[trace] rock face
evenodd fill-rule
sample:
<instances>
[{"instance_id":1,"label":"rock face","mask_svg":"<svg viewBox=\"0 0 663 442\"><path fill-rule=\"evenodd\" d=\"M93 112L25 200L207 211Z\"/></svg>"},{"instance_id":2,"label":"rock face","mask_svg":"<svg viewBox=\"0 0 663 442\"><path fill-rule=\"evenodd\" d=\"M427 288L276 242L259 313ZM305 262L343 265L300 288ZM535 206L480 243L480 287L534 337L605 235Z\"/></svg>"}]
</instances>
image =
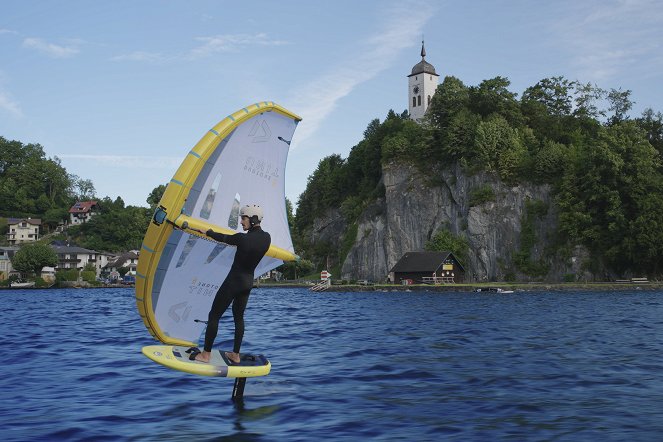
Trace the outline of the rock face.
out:
<instances>
[{"instance_id":1,"label":"rock face","mask_svg":"<svg viewBox=\"0 0 663 442\"><path fill-rule=\"evenodd\" d=\"M547 186L525 185L509 187L492 175L485 173L468 176L457 166L443 170L436 177L424 176L413 166L405 164L394 164L383 167L385 196L366 209L359 219L356 240L342 266L342 279L367 279L375 281L385 281L390 270L405 252L421 251L438 230L447 229L455 235L467 238L469 245L469 262L462 263L466 271L466 281L471 282L504 280L506 275L519 280L529 280L527 276L519 273L513 263L514 254L520 250L522 222L528 200L538 201L549 209L546 214L537 218L533 224L536 240L529 252L532 260L546 259L543 253L556 226L556 211L551 201L550 190ZM580 259L571 258L568 265L564 262L546 262L550 272L541 280L561 280L565 273L578 274ZM487 185L493 189L494 197L482 204L470 206L472 191ZM575 250L581 256L584 250Z\"/></svg>"},{"instance_id":2,"label":"rock face","mask_svg":"<svg viewBox=\"0 0 663 442\"><path fill-rule=\"evenodd\" d=\"M340 278L348 280L368 279L374 281L386 281L390 270L405 252L424 250L426 243L440 230L447 229L454 235L466 237L469 247L468 262L462 262L466 271L465 282L503 281L510 278L519 281L532 280L558 282L572 274L574 280L589 280L594 276L583 272L583 264L590 257L585 248L577 247L566 258L556 258L547 253L557 227L557 211L548 185L523 184L511 187L492 174L483 172L469 176L457 165L439 171L436 176L424 175L414 166L400 163L383 166L383 180L385 195L366 208L359 218L355 242L343 262ZM530 260L544 264L548 274L532 277L520 272L514 263L514 255L521 251L523 220L527 210L527 201L535 201L547 211L532 220L534 242L528 249ZM310 239L311 243L325 242L335 244L340 242L348 227L338 209L330 209L325 217L315 220ZM495 194L482 203L470 202L474 190L490 187Z\"/></svg>"}]
</instances>

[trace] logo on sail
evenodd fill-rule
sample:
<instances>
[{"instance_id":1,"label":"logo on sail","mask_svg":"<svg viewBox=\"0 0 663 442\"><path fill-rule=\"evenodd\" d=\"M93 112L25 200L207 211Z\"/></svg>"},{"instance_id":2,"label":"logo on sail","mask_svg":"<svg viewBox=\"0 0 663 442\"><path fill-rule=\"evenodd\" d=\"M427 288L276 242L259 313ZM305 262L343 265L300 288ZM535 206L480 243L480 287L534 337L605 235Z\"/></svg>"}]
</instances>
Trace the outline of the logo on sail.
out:
<instances>
[{"instance_id":1,"label":"logo on sail","mask_svg":"<svg viewBox=\"0 0 663 442\"><path fill-rule=\"evenodd\" d=\"M271 137L271 130L269 126L265 120L260 121L255 121L254 124L249 133L248 136L252 138L252 143L259 143L268 141Z\"/></svg>"},{"instance_id":2,"label":"logo on sail","mask_svg":"<svg viewBox=\"0 0 663 442\"><path fill-rule=\"evenodd\" d=\"M278 167L276 167L270 162L260 158L249 156L246 160L244 170L245 171L254 175L267 181L277 180L280 176Z\"/></svg>"}]
</instances>

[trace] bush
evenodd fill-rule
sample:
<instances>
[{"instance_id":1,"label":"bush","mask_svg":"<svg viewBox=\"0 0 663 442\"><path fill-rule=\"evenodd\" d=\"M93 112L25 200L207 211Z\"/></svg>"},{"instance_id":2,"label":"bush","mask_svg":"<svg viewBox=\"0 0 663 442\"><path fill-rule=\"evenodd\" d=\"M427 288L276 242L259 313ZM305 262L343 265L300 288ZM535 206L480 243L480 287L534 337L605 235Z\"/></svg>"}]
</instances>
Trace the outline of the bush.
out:
<instances>
[{"instance_id":1,"label":"bush","mask_svg":"<svg viewBox=\"0 0 663 442\"><path fill-rule=\"evenodd\" d=\"M96 283L96 272L87 270L81 272L81 278L85 281L92 284Z\"/></svg>"},{"instance_id":2,"label":"bush","mask_svg":"<svg viewBox=\"0 0 663 442\"><path fill-rule=\"evenodd\" d=\"M68 281L77 281L78 279L79 273L77 269L69 269L67 270L58 270L56 273L56 280L59 284L59 282Z\"/></svg>"},{"instance_id":3,"label":"bush","mask_svg":"<svg viewBox=\"0 0 663 442\"><path fill-rule=\"evenodd\" d=\"M469 204L470 207L480 205L490 201L495 201L495 193L492 187L488 184L485 185L480 187L472 190L470 193Z\"/></svg>"}]
</instances>

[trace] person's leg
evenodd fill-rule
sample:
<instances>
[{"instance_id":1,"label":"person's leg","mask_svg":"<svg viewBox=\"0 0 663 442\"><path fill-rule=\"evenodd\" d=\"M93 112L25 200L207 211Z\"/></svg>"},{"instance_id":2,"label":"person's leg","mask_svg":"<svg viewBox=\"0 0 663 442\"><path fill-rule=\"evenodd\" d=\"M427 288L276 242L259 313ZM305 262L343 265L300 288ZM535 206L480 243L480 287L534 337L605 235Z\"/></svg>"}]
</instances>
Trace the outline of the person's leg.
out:
<instances>
[{"instance_id":1,"label":"person's leg","mask_svg":"<svg viewBox=\"0 0 663 442\"><path fill-rule=\"evenodd\" d=\"M234 300L232 309L235 328L234 342L233 353L239 353L245 329L244 318L244 313L248 302L250 290L236 296Z\"/></svg>"},{"instance_id":2,"label":"person's leg","mask_svg":"<svg viewBox=\"0 0 663 442\"><path fill-rule=\"evenodd\" d=\"M216 295L209 313L205 337L203 352L196 356L196 360L203 362L209 362L210 357L213 344L218 332L218 327L219 321L225 311L226 311L233 299L232 292L222 285Z\"/></svg>"}]
</instances>

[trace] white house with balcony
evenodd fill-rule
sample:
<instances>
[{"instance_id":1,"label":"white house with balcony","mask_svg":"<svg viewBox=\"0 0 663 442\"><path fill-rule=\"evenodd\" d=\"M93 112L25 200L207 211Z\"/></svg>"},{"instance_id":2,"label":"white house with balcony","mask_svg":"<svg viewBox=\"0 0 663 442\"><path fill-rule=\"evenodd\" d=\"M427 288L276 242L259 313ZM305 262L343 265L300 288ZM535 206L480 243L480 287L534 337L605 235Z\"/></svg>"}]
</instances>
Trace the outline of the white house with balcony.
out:
<instances>
[{"instance_id":1,"label":"white house with balcony","mask_svg":"<svg viewBox=\"0 0 663 442\"><path fill-rule=\"evenodd\" d=\"M70 217L70 221L71 225L78 225L86 222L90 220L99 210L99 206L97 201L85 201L81 202L76 202L69 210Z\"/></svg>"},{"instance_id":2,"label":"white house with balcony","mask_svg":"<svg viewBox=\"0 0 663 442\"><path fill-rule=\"evenodd\" d=\"M41 224L41 219L25 218L8 218L7 222L8 224L8 228L7 239L10 245L16 245L28 242L33 242L39 240L39 232Z\"/></svg>"},{"instance_id":3,"label":"white house with balcony","mask_svg":"<svg viewBox=\"0 0 663 442\"><path fill-rule=\"evenodd\" d=\"M97 275L99 275L100 269L98 262L101 254L95 251L75 246L69 246L51 245L51 246L58 256L57 270L70 269L75 269L82 270L87 264L91 264L95 267Z\"/></svg>"}]
</instances>

